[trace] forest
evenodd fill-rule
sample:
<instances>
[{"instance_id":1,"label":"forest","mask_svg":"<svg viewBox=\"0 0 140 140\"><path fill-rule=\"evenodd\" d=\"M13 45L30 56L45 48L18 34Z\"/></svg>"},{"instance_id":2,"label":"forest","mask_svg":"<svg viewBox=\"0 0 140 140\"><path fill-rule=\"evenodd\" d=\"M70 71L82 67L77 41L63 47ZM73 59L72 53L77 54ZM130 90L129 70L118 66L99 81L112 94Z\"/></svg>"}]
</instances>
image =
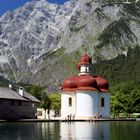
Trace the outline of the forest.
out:
<instances>
[{"instance_id":1,"label":"forest","mask_svg":"<svg viewBox=\"0 0 140 140\"><path fill-rule=\"evenodd\" d=\"M130 116L130 114L135 113L140 113L140 60L140 48L139 46L135 46L134 49L129 48L127 54L127 56L123 54L119 55L117 58L110 60L99 61L98 63L93 65L93 71L94 75L101 75L107 79L108 79L110 87L111 101L111 112L115 118L117 116L121 113L123 113L127 116Z\"/></svg>"},{"instance_id":2,"label":"forest","mask_svg":"<svg viewBox=\"0 0 140 140\"><path fill-rule=\"evenodd\" d=\"M111 113L113 117L117 117L122 113L129 117L132 113L140 113L140 60L140 48L138 45L133 48L128 48L127 56L126 54L121 54L117 57L111 60L104 60L100 61L100 60L95 64L93 64L93 75L98 75L102 76L108 80L110 86L110 90L109 90L111 97ZM60 110L61 104L61 98L58 90L54 93L48 93L47 89L46 87L42 87L35 85L23 84L19 83L15 86L19 85L24 87L26 91L27 91L33 95L41 101L41 102L38 106L38 107L42 107L46 110L54 110L58 115ZM0 78L0 86L8 86L9 81L1 77Z\"/></svg>"},{"instance_id":3,"label":"forest","mask_svg":"<svg viewBox=\"0 0 140 140\"><path fill-rule=\"evenodd\" d=\"M123 54L119 55L117 58L110 60L99 61L95 64L93 64L93 75L100 75L104 77L108 80L110 87L109 91L111 96L111 113L112 117L119 117L119 114L123 114L126 117L130 117L132 113L140 113L140 60L139 62L140 54L140 47L135 45L134 49L129 48L127 54L127 56ZM44 104L44 99L47 104L47 106L45 103L46 109L51 108L56 111L59 112L61 105L60 101L61 103L60 95L58 92L54 94L43 93L43 88L36 86L26 86L26 89L32 94L42 101ZM48 102L50 101L52 105L53 103L53 107L48 105L49 104ZM52 94L53 98L51 96ZM43 104L40 105L43 106Z\"/></svg>"}]
</instances>

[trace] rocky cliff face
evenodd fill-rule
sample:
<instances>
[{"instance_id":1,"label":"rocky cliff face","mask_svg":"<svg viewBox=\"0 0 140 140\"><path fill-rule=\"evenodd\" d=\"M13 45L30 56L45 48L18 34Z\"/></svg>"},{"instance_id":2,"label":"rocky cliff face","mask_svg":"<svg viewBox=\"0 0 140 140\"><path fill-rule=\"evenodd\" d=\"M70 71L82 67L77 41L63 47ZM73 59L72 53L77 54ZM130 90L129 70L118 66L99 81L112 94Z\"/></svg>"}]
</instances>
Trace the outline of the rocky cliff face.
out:
<instances>
[{"instance_id":1,"label":"rocky cliff face","mask_svg":"<svg viewBox=\"0 0 140 140\"><path fill-rule=\"evenodd\" d=\"M86 48L89 47L89 49L95 49L96 55L98 51L98 56L102 59L110 59L116 57L119 53L126 52L127 52L128 48L129 47L131 47L135 44L139 44L140 43L139 36L140 36L139 32L140 30L139 21L138 17L140 16L139 9L140 11L140 7L139 3L136 4L132 3L126 4L128 3L120 3L122 2L108 4L110 3L102 3L102 1L98 2L89 0L91 1L83 3L83 8L81 5L81 9L78 9L72 16L69 22L69 27L67 28L67 32L65 32L65 35L59 43L60 46L66 48L68 52L72 51L82 46Z\"/></svg>"},{"instance_id":2,"label":"rocky cliff face","mask_svg":"<svg viewBox=\"0 0 140 140\"><path fill-rule=\"evenodd\" d=\"M0 60L1 72L6 70L6 72L8 68L10 74L14 73L14 77L18 79L18 74L27 72L32 71L32 72L36 71L36 67L34 68L33 64L31 63L36 61L40 63L39 57L53 49L55 49L60 37L62 36L74 8L75 4L75 2L69 2L66 4L62 6L62 5L51 4L49 3L45 0L40 0L36 1L34 0L32 1L27 3L22 7L19 8L14 11L10 11L2 16L0 19Z\"/></svg>"},{"instance_id":3,"label":"rocky cliff face","mask_svg":"<svg viewBox=\"0 0 140 140\"><path fill-rule=\"evenodd\" d=\"M120 1L118 2L105 0L72 0L67 2L63 5L58 5L49 3L45 0L34 0L19 8L14 11L9 12L0 17L0 73L13 80L43 85L47 86L51 90L57 88L60 82L67 75L75 73L74 67L81 54L86 51L96 58L96 61L114 58L120 54L124 54L127 55L128 48L133 48L137 45L140 45L140 2L125 3Z\"/></svg>"}]
</instances>

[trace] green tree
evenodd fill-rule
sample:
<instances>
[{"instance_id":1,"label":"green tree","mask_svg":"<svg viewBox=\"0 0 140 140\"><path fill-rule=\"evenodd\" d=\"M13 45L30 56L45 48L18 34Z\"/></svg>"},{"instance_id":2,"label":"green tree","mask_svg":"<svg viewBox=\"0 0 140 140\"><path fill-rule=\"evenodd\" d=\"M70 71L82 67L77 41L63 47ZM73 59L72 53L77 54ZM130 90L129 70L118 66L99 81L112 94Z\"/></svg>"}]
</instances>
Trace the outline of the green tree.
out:
<instances>
[{"instance_id":1,"label":"green tree","mask_svg":"<svg viewBox=\"0 0 140 140\"><path fill-rule=\"evenodd\" d=\"M139 113L140 111L140 84L138 83L133 82L135 81L128 81L126 82L120 83L111 88L111 112L116 115L117 114L121 113L125 113L129 116L128 117L133 113Z\"/></svg>"},{"instance_id":2,"label":"green tree","mask_svg":"<svg viewBox=\"0 0 140 140\"><path fill-rule=\"evenodd\" d=\"M44 89L44 88L39 86L33 85L26 85L25 88L27 91L38 99L41 100L41 96L43 95L41 95Z\"/></svg>"},{"instance_id":3,"label":"green tree","mask_svg":"<svg viewBox=\"0 0 140 140\"><path fill-rule=\"evenodd\" d=\"M51 110L55 111L55 113L56 115L60 113L59 112L61 107L61 97L59 93L53 93L49 95L49 98L51 102Z\"/></svg>"},{"instance_id":4,"label":"green tree","mask_svg":"<svg viewBox=\"0 0 140 140\"><path fill-rule=\"evenodd\" d=\"M44 92L42 93L41 106L45 111L45 115L44 117L46 120L46 112L47 110L48 118L49 120L50 118L50 113L51 105L51 101L48 95Z\"/></svg>"},{"instance_id":5,"label":"green tree","mask_svg":"<svg viewBox=\"0 0 140 140\"><path fill-rule=\"evenodd\" d=\"M138 88L135 89L130 92L130 96L129 99L131 100L132 108L132 112L140 112L140 89Z\"/></svg>"},{"instance_id":6,"label":"green tree","mask_svg":"<svg viewBox=\"0 0 140 140\"><path fill-rule=\"evenodd\" d=\"M119 101L123 98L122 97L120 92L117 92L116 95L112 96L111 97L110 103L111 107L111 113L112 113L114 118L119 116L119 113L123 112L123 105L121 101Z\"/></svg>"}]
</instances>

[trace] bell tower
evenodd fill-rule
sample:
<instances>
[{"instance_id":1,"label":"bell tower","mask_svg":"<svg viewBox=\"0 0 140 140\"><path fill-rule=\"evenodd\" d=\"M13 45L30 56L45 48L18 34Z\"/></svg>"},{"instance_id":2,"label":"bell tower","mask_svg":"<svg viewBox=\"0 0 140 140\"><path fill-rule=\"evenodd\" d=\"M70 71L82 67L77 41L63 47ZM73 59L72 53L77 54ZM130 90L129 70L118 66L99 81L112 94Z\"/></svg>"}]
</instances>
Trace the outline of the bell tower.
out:
<instances>
[{"instance_id":1,"label":"bell tower","mask_svg":"<svg viewBox=\"0 0 140 140\"><path fill-rule=\"evenodd\" d=\"M81 58L79 64L78 62L79 76L82 75L91 75L91 71L92 65L91 59L88 55L88 54L85 53Z\"/></svg>"}]
</instances>

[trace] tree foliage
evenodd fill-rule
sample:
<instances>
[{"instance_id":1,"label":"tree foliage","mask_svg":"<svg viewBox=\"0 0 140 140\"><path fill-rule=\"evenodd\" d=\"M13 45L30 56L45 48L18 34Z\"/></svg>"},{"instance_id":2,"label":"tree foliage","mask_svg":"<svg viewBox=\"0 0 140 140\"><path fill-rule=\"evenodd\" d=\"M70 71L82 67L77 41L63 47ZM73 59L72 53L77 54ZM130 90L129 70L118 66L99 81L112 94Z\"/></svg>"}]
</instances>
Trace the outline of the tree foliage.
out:
<instances>
[{"instance_id":1,"label":"tree foliage","mask_svg":"<svg viewBox=\"0 0 140 140\"><path fill-rule=\"evenodd\" d=\"M55 114L59 114L59 113L61 106L61 99L60 94L56 93L47 94L44 92L43 92L41 100L41 107L46 111L47 109L48 118L50 118L50 110L56 111L55 112Z\"/></svg>"},{"instance_id":2,"label":"tree foliage","mask_svg":"<svg viewBox=\"0 0 140 140\"><path fill-rule=\"evenodd\" d=\"M48 95L44 92L43 91L40 105L45 111L45 119L46 117L46 109L47 111L48 117L50 120L50 113L51 105L51 101Z\"/></svg>"},{"instance_id":3,"label":"tree foliage","mask_svg":"<svg viewBox=\"0 0 140 140\"><path fill-rule=\"evenodd\" d=\"M61 97L59 93L53 93L49 95L49 98L51 102L51 110L58 111L59 113L61 106Z\"/></svg>"},{"instance_id":4,"label":"tree foliage","mask_svg":"<svg viewBox=\"0 0 140 140\"><path fill-rule=\"evenodd\" d=\"M133 49L129 48L128 49L127 55L122 54L117 57L114 59L110 60L106 60L102 61L100 59L96 59L98 63L93 65L93 74L96 75L101 75L107 79L108 79L111 89L110 88L111 96L111 111L114 115L115 116L119 115L119 113L125 113L129 114L134 113L140 113L140 60L139 62L140 54L140 46L136 45Z\"/></svg>"},{"instance_id":5,"label":"tree foliage","mask_svg":"<svg viewBox=\"0 0 140 140\"><path fill-rule=\"evenodd\" d=\"M134 113L140 113L140 84L136 84L135 82L131 81L127 82L120 83L116 85L111 88L111 112L113 113L114 117L119 115L119 113L125 113L129 115L129 114Z\"/></svg>"},{"instance_id":6,"label":"tree foliage","mask_svg":"<svg viewBox=\"0 0 140 140\"><path fill-rule=\"evenodd\" d=\"M123 54L122 54L115 58L111 60L105 60L103 61L97 60L97 64L94 64L93 67L93 75L101 75L107 79L108 79L110 86L115 85L122 82L133 81L137 83L140 83L140 60L139 62L140 54L140 46L135 46L134 49L129 48L126 56ZM130 87L132 87L131 85Z\"/></svg>"},{"instance_id":7,"label":"tree foliage","mask_svg":"<svg viewBox=\"0 0 140 140\"><path fill-rule=\"evenodd\" d=\"M24 84L25 89L31 94L41 101L39 105L37 106L42 108L43 108L43 109L48 111L48 115L50 114L50 110L52 110L56 112L58 114L60 110L61 106L61 97L59 93L49 93L45 92L45 91L44 87L42 87L34 85L27 85L25 86Z\"/></svg>"}]
</instances>

